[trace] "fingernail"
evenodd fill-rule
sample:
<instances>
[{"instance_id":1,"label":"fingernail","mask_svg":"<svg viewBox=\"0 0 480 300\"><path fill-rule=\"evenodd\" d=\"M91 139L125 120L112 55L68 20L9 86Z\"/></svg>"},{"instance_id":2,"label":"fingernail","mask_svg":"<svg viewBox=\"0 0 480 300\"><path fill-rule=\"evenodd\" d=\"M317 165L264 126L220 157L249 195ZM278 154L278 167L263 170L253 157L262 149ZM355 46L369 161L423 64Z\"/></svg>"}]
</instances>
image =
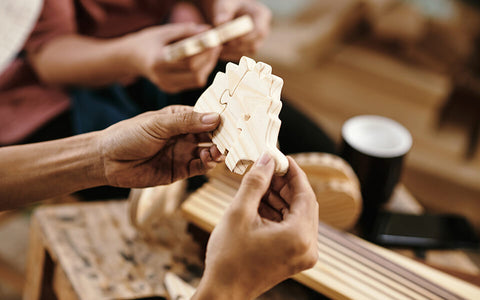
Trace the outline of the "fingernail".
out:
<instances>
[{"instance_id":1,"label":"fingernail","mask_svg":"<svg viewBox=\"0 0 480 300\"><path fill-rule=\"evenodd\" d=\"M264 166L268 164L271 160L272 159L271 155L267 152L266 152L261 155L261 156L257 161L257 166Z\"/></svg>"},{"instance_id":2,"label":"fingernail","mask_svg":"<svg viewBox=\"0 0 480 300\"><path fill-rule=\"evenodd\" d=\"M217 122L219 115L220 114L214 113L206 113L208 114L204 114L201 118L201 122L205 124L212 124Z\"/></svg>"}]
</instances>

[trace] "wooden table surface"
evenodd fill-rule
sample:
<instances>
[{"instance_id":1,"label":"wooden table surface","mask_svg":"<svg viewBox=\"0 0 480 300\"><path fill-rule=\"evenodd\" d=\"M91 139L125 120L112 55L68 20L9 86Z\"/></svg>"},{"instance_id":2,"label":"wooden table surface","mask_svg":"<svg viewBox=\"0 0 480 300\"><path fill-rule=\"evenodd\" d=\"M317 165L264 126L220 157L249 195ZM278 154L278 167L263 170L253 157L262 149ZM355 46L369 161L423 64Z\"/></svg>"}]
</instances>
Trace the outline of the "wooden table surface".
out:
<instances>
[{"instance_id":1,"label":"wooden table surface","mask_svg":"<svg viewBox=\"0 0 480 300\"><path fill-rule=\"evenodd\" d=\"M126 201L107 201L48 206L41 207L35 211L32 221L32 234L41 240L53 262L53 274L43 274L43 281L51 281L56 295L61 299L136 299L156 296L165 297L166 293L163 284L164 275L167 270L176 274L193 285L197 285L203 270L202 254L200 248L186 231L187 223L180 217L172 218L175 241L169 244L149 243L142 239L128 221ZM296 299L301 300L322 299L321 295L289 279L258 299ZM27 274L27 287L25 299L43 299L35 289L38 284L38 272L31 271L41 267L38 257L38 251L30 250L30 259ZM35 243L31 243L31 247L35 247Z\"/></svg>"}]
</instances>

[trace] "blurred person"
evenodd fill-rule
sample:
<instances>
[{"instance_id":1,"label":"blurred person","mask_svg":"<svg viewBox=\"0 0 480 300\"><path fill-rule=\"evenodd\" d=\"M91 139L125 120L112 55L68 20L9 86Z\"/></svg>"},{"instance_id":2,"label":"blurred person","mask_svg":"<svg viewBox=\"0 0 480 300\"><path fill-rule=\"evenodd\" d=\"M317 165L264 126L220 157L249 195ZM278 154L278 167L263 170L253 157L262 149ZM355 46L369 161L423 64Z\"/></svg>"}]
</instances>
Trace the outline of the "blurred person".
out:
<instances>
[{"instance_id":1,"label":"blurred person","mask_svg":"<svg viewBox=\"0 0 480 300\"><path fill-rule=\"evenodd\" d=\"M242 54L249 55L256 50L268 32L271 17L269 9L253 0L204 0L192 1L188 4L171 0L162 1L152 0L45 0L37 23L20 54L0 78L0 144L14 144L22 141L31 142L48 139L55 136L51 131L59 131L59 137L102 129L114 123L145 111L158 109L171 104L193 104L201 93L176 94L182 91L203 87L220 58L237 60ZM255 24L254 31L232 42L228 45L207 50L193 57L172 63L165 61L163 47L167 44L199 33L243 14L250 14ZM44 125L59 119L36 137L29 136Z\"/></svg>"},{"instance_id":2,"label":"blurred person","mask_svg":"<svg viewBox=\"0 0 480 300\"><path fill-rule=\"evenodd\" d=\"M242 55L250 55L258 49L270 30L271 13L265 6L253 0L202 0L186 2L146 0L66 0L62 1L46 0L35 28L25 45L24 49L4 73L0 75L0 145L36 142L105 128L116 122L148 110L155 110L170 104L181 104L192 105L204 90L196 88L212 80L216 71L224 70L225 63L221 62L217 64L217 60L236 60ZM163 60L162 47L168 43L208 29L208 25L217 25L244 14L249 14L254 19L255 31L224 45L176 63L167 63ZM281 127L279 138L283 153L293 153L305 151L335 152L335 145L316 124L289 105L287 100L279 116L286 126Z\"/></svg>"}]
</instances>

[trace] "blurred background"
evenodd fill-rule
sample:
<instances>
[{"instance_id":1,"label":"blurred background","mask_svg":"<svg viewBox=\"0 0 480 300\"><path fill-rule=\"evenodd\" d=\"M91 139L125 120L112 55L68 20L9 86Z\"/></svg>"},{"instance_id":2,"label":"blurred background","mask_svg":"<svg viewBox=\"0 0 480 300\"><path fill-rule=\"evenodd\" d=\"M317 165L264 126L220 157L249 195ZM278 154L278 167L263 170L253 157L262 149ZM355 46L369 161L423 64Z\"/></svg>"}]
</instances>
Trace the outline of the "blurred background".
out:
<instances>
[{"instance_id":1,"label":"blurred background","mask_svg":"<svg viewBox=\"0 0 480 300\"><path fill-rule=\"evenodd\" d=\"M255 58L271 65L274 74L284 79L283 99L299 109L324 129L334 141L339 142L342 123L350 117L361 114L376 114L392 118L409 129L413 137L413 147L407 158L402 180L408 190L426 211L455 213L465 216L480 233L480 2L475 0L296 0L263 0L274 12L274 24L268 40ZM0 213L0 299L21 299L21 288L23 284L28 237L29 210ZM472 255L467 259L456 262L464 271L478 278L480 273L478 260Z\"/></svg>"}]
</instances>

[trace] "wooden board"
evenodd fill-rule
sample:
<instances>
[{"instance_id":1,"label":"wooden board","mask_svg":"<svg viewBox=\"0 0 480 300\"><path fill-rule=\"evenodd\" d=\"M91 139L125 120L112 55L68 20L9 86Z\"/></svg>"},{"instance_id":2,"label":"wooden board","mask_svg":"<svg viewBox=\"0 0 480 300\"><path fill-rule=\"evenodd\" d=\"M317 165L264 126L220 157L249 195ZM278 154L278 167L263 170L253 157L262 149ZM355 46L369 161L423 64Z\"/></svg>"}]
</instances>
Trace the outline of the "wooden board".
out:
<instances>
[{"instance_id":1,"label":"wooden board","mask_svg":"<svg viewBox=\"0 0 480 300\"><path fill-rule=\"evenodd\" d=\"M470 284L388 250L374 245L347 233L336 230L325 224L321 223L319 227L318 243L319 259L314 267L295 276L292 278L329 297L335 299L476 299L480 297L480 289ZM217 193L218 197L206 197L200 190L190 197L182 206L182 211L189 220L207 231L211 232L220 219L224 211L232 200L227 193Z\"/></svg>"},{"instance_id":2,"label":"wooden board","mask_svg":"<svg viewBox=\"0 0 480 300\"><path fill-rule=\"evenodd\" d=\"M158 243L153 244L138 237L135 229L129 224L126 201L107 201L92 203L82 203L42 207L35 212L32 218L27 277L24 296L24 300L55 299L63 300L122 299L159 299L168 296L166 292L191 291L189 285L197 286L200 279L203 267L200 256L204 255L198 246L180 241L187 235L182 231L177 231L180 242L168 247ZM310 290L293 281L286 281L259 297L258 300L312 300L317 298ZM180 283L166 284L165 289L162 284L168 281L166 273L173 273L188 284ZM186 221L179 219L186 225Z\"/></svg>"}]
</instances>

